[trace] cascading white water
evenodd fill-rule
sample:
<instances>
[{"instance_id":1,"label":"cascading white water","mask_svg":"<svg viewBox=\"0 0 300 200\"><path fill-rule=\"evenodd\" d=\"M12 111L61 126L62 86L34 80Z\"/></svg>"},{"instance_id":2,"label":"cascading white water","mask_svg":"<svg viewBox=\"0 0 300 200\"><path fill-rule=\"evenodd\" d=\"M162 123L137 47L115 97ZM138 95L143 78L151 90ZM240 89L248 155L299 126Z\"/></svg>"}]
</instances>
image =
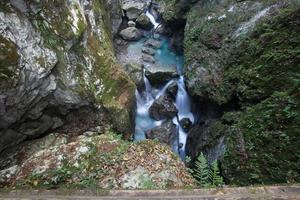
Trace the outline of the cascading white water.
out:
<instances>
[{"instance_id":1,"label":"cascading white water","mask_svg":"<svg viewBox=\"0 0 300 200\"><path fill-rule=\"evenodd\" d=\"M154 29L158 28L159 24L160 23L157 23L153 15L147 10L146 14L149 18L151 22L154 26Z\"/></svg>"},{"instance_id":2,"label":"cascading white water","mask_svg":"<svg viewBox=\"0 0 300 200\"><path fill-rule=\"evenodd\" d=\"M178 81L178 91L176 99L176 106L178 110L178 116L179 120L183 119L184 118L189 118L192 123L194 123L194 117L192 113L191 112L191 103L190 98L186 90L185 84L184 81L184 76L180 76L179 80Z\"/></svg>"},{"instance_id":3,"label":"cascading white water","mask_svg":"<svg viewBox=\"0 0 300 200\"><path fill-rule=\"evenodd\" d=\"M176 106L178 110L178 117L173 118L173 123L177 125L179 133L179 144L181 144L181 148L179 150L180 157L183 159L185 158L185 148L186 144L187 134L183 129L180 124L180 120L184 119L185 118L189 118L189 119L193 124L194 122L194 117L191 111L191 103L190 98L186 90L184 80L184 76L180 76L180 77L177 83L178 83L178 90L176 98Z\"/></svg>"},{"instance_id":4,"label":"cascading white water","mask_svg":"<svg viewBox=\"0 0 300 200\"><path fill-rule=\"evenodd\" d=\"M185 157L185 147L187 136L187 134L181 126L179 121L185 118L189 118L192 123L194 123L194 117L191 111L191 103L190 98L186 90L184 80L184 76L181 75L179 78L171 80L167 83L154 95L155 91L152 87L149 81L145 75L145 71L144 69L143 78L145 86L145 90L141 94L136 90L137 108L137 114L135 122L136 123L135 136L135 140L138 141L145 139L145 132L153 128L161 125L164 120L156 121L150 117L149 113L149 109L156 99L166 94L166 90L172 83L177 82L178 88L175 104L177 108L178 112L178 116L173 118L173 122L177 127L179 136L173 147L174 151L179 153L180 156L184 161ZM156 58L158 62L165 64L176 64L178 73L180 74L183 66L183 62L181 62L180 57L169 51L167 47L167 40L164 41L162 48L157 50L157 54ZM146 14L149 17L155 28L156 28L160 25L155 20L154 16L148 10Z\"/></svg>"}]
</instances>

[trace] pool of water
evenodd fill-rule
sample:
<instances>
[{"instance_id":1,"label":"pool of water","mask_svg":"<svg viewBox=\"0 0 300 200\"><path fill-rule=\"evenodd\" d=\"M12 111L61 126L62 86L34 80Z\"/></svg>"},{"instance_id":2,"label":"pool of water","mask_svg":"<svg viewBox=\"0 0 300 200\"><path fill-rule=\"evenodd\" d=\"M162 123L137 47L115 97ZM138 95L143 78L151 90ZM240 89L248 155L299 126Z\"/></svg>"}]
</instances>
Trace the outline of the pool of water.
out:
<instances>
[{"instance_id":1,"label":"pool of water","mask_svg":"<svg viewBox=\"0 0 300 200\"><path fill-rule=\"evenodd\" d=\"M163 65L176 65L178 73L182 74L183 67L184 63L184 60L183 55L179 55L169 50L169 39L165 38L162 38L162 47L156 51L155 58L158 61Z\"/></svg>"}]
</instances>

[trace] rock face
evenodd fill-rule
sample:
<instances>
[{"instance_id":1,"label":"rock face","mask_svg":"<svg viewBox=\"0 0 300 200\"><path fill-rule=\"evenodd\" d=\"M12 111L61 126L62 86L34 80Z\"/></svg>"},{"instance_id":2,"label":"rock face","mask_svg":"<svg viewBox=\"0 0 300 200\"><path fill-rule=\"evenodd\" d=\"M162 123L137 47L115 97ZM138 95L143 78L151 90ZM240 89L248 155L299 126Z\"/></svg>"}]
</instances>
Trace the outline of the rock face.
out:
<instances>
[{"instance_id":1,"label":"rock face","mask_svg":"<svg viewBox=\"0 0 300 200\"><path fill-rule=\"evenodd\" d=\"M168 120L164 122L163 123L163 124L146 132L146 138L149 139L156 139L161 142L170 145L168 146L172 146L174 144L176 137L177 130L176 125L173 124L172 120Z\"/></svg>"},{"instance_id":2,"label":"rock face","mask_svg":"<svg viewBox=\"0 0 300 200\"><path fill-rule=\"evenodd\" d=\"M143 29L150 30L151 30L154 26L147 15L146 14L142 14L137 18L136 22L139 27Z\"/></svg>"},{"instance_id":3,"label":"rock face","mask_svg":"<svg viewBox=\"0 0 300 200\"><path fill-rule=\"evenodd\" d=\"M190 11L185 31L185 55L186 67L185 71L187 87L192 95L212 100L220 104L227 102L230 97L228 93L213 89L219 87L223 80L223 73L224 65L230 60L231 56L230 52L234 51L238 42L243 39L249 34L255 30L255 26L265 19L269 18L281 8L288 1L274 1L274 3L259 3L247 1L231 3L230 1L223 1L219 3L215 1L211 3L203 5L199 3ZM214 9L210 12L204 12L208 7L212 7ZM197 17L193 15L200 12L204 14ZM198 20L200 16L201 20Z\"/></svg>"},{"instance_id":4,"label":"rock face","mask_svg":"<svg viewBox=\"0 0 300 200\"><path fill-rule=\"evenodd\" d=\"M127 73L134 82L139 90L140 89L143 87L144 87L143 77L142 70L143 66L140 64L133 63L129 63L125 65L124 68Z\"/></svg>"},{"instance_id":5,"label":"rock face","mask_svg":"<svg viewBox=\"0 0 300 200\"><path fill-rule=\"evenodd\" d=\"M145 70L145 74L147 78L148 78L152 85L162 85L167 82L175 78L179 77L179 75L177 71L176 66L171 65L167 66L162 66L158 64L159 65L151 65L146 67Z\"/></svg>"},{"instance_id":6,"label":"rock face","mask_svg":"<svg viewBox=\"0 0 300 200\"><path fill-rule=\"evenodd\" d=\"M107 17L102 9L102 4L97 1L63 1L57 7L57 2L33 1L25 3L22 1L14 2L13 5L4 0L1 4L0 15L0 41L1 45L0 68L0 136L0 151L25 139L34 138L50 130L55 129L64 124L63 116L82 107L102 107L108 110L111 115L107 116L119 131L129 133L131 129L129 110L131 106L135 88L126 74L120 70L116 62L111 42L109 30L104 29L107 22L103 20L102 15Z\"/></svg>"},{"instance_id":7,"label":"rock face","mask_svg":"<svg viewBox=\"0 0 300 200\"><path fill-rule=\"evenodd\" d=\"M172 119L173 117L177 115L177 109L173 102L173 101L169 96L165 95L164 95L155 100L154 102L149 109L149 113L152 118L156 120L168 119Z\"/></svg>"},{"instance_id":8,"label":"rock face","mask_svg":"<svg viewBox=\"0 0 300 200\"><path fill-rule=\"evenodd\" d=\"M140 32L137 28L133 27L129 27L123 30L119 33L121 37L125 40L132 41L136 41L142 38L142 35L141 30Z\"/></svg>"},{"instance_id":9,"label":"rock face","mask_svg":"<svg viewBox=\"0 0 300 200\"><path fill-rule=\"evenodd\" d=\"M193 186L193 180L186 171L184 164L178 159L175 158L172 152L168 147L149 141L145 141L138 144L131 144L121 139L118 135L110 133L99 135L96 133L89 136L80 136L71 140L66 136L55 139L55 135L50 135L42 140L36 141L36 144L31 144L30 148L22 152L25 157L22 165L16 165L4 170L0 171L0 186L10 186L21 185L25 187L56 188L65 187L74 185L86 188L127 189L165 189L170 187L174 188L183 187L187 185ZM89 184L86 184L86 180L89 180ZM39 148L34 150L34 146Z\"/></svg>"},{"instance_id":10,"label":"rock face","mask_svg":"<svg viewBox=\"0 0 300 200\"><path fill-rule=\"evenodd\" d=\"M200 2L192 8L188 15L185 33L185 71L187 87L192 96L202 102L213 102L223 107L220 117L206 120L190 131L187 143L187 151L193 158L203 151L210 160L220 159L222 172L228 182L239 185L298 182L299 158L295 155L299 154L299 113L299 83L291 81L299 71L299 59L294 52L299 50L299 36L300 6L299 1L276 1L248 1L220 1ZM226 150L221 155L223 142L225 142Z\"/></svg>"},{"instance_id":11,"label":"rock face","mask_svg":"<svg viewBox=\"0 0 300 200\"><path fill-rule=\"evenodd\" d=\"M104 1L105 5L105 8L109 11L110 17L105 19L110 21L107 23L111 25L111 29L114 36L115 35L117 34L122 23L122 19L123 15L121 7L121 0L106 0Z\"/></svg>"},{"instance_id":12,"label":"rock face","mask_svg":"<svg viewBox=\"0 0 300 200\"><path fill-rule=\"evenodd\" d=\"M181 119L179 123L180 123L181 127L183 128L185 132L189 132L190 129L192 125L192 123L189 118L185 118Z\"/></svg>"}]
</instances>

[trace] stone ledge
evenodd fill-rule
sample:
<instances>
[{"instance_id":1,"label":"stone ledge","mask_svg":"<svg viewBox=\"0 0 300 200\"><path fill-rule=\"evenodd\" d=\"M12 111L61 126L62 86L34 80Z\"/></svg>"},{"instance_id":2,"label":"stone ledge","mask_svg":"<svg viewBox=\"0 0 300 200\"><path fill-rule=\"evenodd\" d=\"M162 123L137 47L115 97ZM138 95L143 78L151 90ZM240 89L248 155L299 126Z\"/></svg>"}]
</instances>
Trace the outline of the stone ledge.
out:
<instances>
[{"instance_id":1,"label":"stone ledge","mask_svg":"<svg viewBox=\"0 0 300 200\"><path fill-rule=\"evenodd\" d=\"M168 190L110 190L112 191L99 190L36 190L28 191L24 190L15 190L4 192L0 192L0 200L17 199L70 199L74 200L78 199L244 199L292 199L300 199L300 185L294 185L290 186L262 186L240 187L226 187L222 188L200 189L190 189Z\"/></svg>"}]
</instances>

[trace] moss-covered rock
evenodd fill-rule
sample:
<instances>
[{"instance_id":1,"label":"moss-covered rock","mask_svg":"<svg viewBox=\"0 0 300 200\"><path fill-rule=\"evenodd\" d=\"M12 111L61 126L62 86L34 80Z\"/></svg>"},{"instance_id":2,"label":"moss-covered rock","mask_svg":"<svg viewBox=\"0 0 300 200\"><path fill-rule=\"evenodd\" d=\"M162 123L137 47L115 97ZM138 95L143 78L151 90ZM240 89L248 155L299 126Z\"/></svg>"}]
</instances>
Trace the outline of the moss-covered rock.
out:
<instances>
[{"instance_id":1,"label":"moss-covered rock","mask_svg":"<svg viewBox=\"0 0 300 200\"><path fill-rule=\"evenodd\" d=\"M25 158L22 165L13 167L9 170L0 171L0 181L4 173L10 171L10 178L6 180L6 186L16 186L20 188L69 188L122 189L162 189L178 187L193 186L193 180L180 160L168 147L152 141L145 141L134 144L123 140L115 133L108 132L101 135L80 136L71 140L65 136L65 140L60 139L56 140L49 147L47 140L54 141L52 136L47 139L42 141L37 141L37 145L31 144L33 146L40 146L41 149L37 149L33 152L31 147L28 152L22 152L23 154L31 153L30 157ZM43 149L41 144L46 145Z\"/></svg>"},{"instance_id":2,"label":"moss-covered rock","mask_svg":"<svg viewBox=\"0 0 300 200\"><path fill-rule=\"evenodd\" d=\"M18 73L19 69L17 67L19 60L19 54L18 54L16 45L9 40L5 38L0 35L0 84L0 88L12 87L12 86L16 84L16 80L18 77Z\"/></svg>"},{"instance_id":3,"label":"moss-covered rock","mask_svg":"<svg viewBox=\"0 0 300 200\"><path fill-rule=\"evenodd\" d=\"M110 123L122 133L129 135L132 133L130 114L131 107L134 103L134 96L135 86L130 79L121 69L117 63L112 45L112 40L110 20L110 16L105 7L107 2L95 0L91 1L69 1L48 0L44 1L1 2L0 18L1 44L8 46L1 49L1 78L1 95L0 103L1 107L0 118L0 134L6 133L8 128L14 124L12 132L18 135L23 134L25 139L27 131L35 132L30 137L35 137L64 124L64 116L70 112L89 106L100 112L105 110ZM2 82L4 76L19 82L15 84L5 81L10 84L2 88ZM50 120L47 124L48 129L39 127L39 120L46 118ZM5 147L9 140L2 140L0 151ZM24 121L34 127L24 126ZM23 127L28 127L29 130L24 130ZM61 121L57 124L52 122Z\"/></svg>"},{"instance_id":4,"label":"moss-covered rock","mask_svg":"<svg viewBox=\"0 0 300 200\"><path fill-rule=\"evenodd\" d=\"M225 71L225 82L224 86L229 86L234 94L238 95L243 108L241 113L234 117L234 122L228 127L230 131L227 140L227 148L222 167L226 176L231 183L239 184L260 183L268 184L273 183L280 183L299 182L299 164L300 160L299 141L300 100L299 95L299 76L300 68L299 47L300 43L299 32L300 17L299 13L300 9L298 4L298 6L285 9L279 15L260 25L254 33L238 47L243 50L231 58L237 59L227 67ZM235 174L241 174L236 177Z\"/></svg>"},{"instance_id":5,"label":"moss-covered rock","mask_svg":"<svg viewBox=\"0 0 300 200\"><path fill-rule=\"evenodd\" d=\"M221 79L216 83L208 85L198 92L206 91L207 98L221 104L233 100L237 103L238 112L225 112L222 118L208 127L208 132L212 139L219 135L221 130L225 136L226 150L221 165L223 174L229 184L245 185L254 184L266 184L299 182L299 167L300 157L299 146L300 136L299 128L300 112L299 81L300 63L299 52L300 40L299 36L300 12L300 3L295 1L278 3L276 8L270 8L270 16L253 26L251 32L245 33L241 31L234 32L240 37L235 43L235 48L230 49L225 58L219 49L214 54L226 59L218 64L222 63ZM213 145L212 150L216 145L208 140L208 145ZM205 146L198 151L206 151ZM194 59L192 55L187 59Z\"/></svg>"},{"instance_id":6,"label":"moss-covered rock","mask_svg":"<svg viewBox=\"0 0 300 200\"><path fill-rule=\"evenodd\" d=\"M237 1L225 0L223 1L201 1L192 8L187 17L187 25L185 29L185 39L184 43L185 55L185 74L187 78L186 82L188 89L192 95L212 100L220 104L226 103L231 97L226 90L217 89L223 80L223 73L224 67L230 58L230 52L235 50L241 40L248 34L252 32L257 24L262 20L270 17L279 10L290 2L286 1L262 1L258 2L252 1Z\"/></svg>"}]
</instances>

